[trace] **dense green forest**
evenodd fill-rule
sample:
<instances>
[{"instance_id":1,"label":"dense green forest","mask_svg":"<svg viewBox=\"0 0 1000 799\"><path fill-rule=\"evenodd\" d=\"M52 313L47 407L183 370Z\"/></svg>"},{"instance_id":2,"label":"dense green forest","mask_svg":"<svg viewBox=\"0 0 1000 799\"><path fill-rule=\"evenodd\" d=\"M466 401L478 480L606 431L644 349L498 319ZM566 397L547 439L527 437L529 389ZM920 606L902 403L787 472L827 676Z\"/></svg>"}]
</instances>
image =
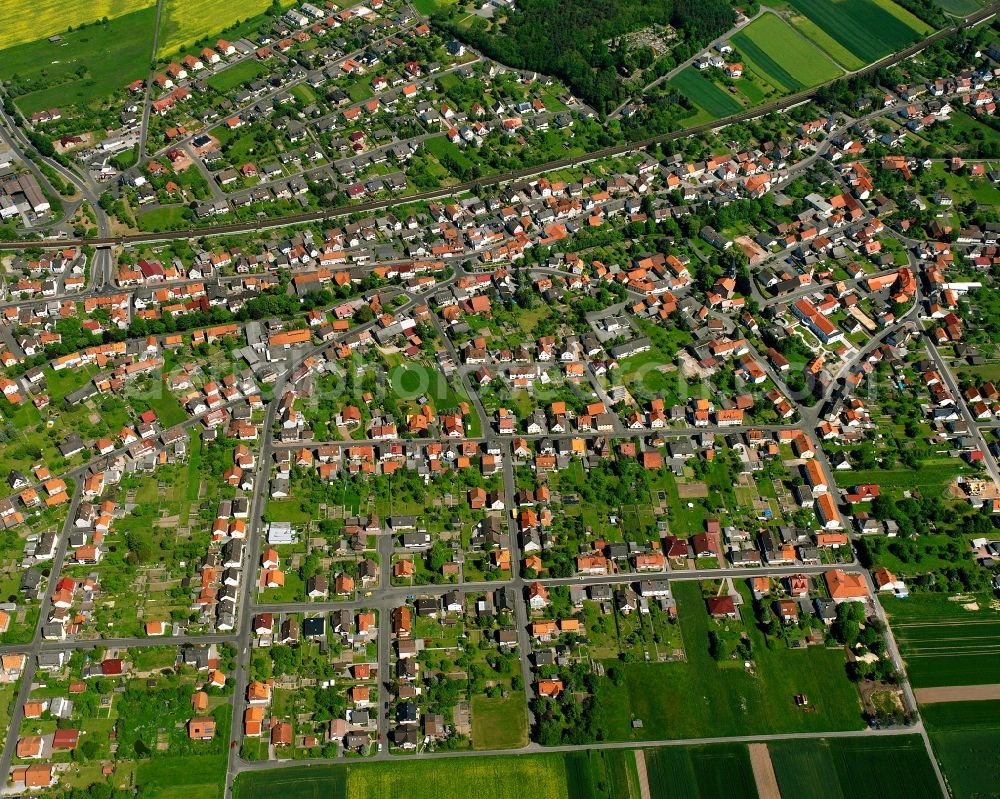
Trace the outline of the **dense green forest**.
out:
<instances>
[{"instance_id":1,"label":"dense green forest","mask_svg":"<svg viewBox=\"0 0 1000 799\"><path fill-rule=\"evenodd\" d=\"M731 28L735 20L735 13L727 0L517 0L517 7L499 29L489 30L487 21L477 18L469 29L457 26L454 9L436 19L437 23L488 56L513 67L537 71L558 77L576 94L601 114L606 114L628 97L620 76L629 71L635 57L617 37L652 24L672 24L690 40L705 42Z\"/></svg>"}]
</instances>

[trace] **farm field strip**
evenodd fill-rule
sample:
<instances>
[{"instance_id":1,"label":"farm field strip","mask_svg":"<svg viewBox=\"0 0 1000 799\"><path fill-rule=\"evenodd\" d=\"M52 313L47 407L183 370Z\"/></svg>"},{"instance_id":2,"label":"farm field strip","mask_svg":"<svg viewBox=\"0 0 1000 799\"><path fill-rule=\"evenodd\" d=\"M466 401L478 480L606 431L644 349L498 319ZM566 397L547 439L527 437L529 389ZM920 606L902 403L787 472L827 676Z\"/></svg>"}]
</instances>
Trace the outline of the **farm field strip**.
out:
<instances>
[{"instance_id":1,"label":"farm field strip","mask_svg":"<svg viewBox=\"0 0 1000 799\"><path fill-rule=\"evenodd\" d=\"M815 46L776 15L766 14L733 36L732 42L742 55L745 67L749 67L766 81L786 92L793 92L831 79L841 72L835 64L823 57L817 57Z\"/></svg>"},{"instance_id":2,"label":"farm field strip","mask_svg":"<svg viewBox=\"0 0 1000 799\"><path fill-rule=\"evenodd\" d=\"M671 85L695 104L714 117L726 116L740 111L742 107L738 102L692 66L688 66L670 81Z\"/></svg>"},{"instance_id":3,"label":"farm field strip","mask_svg":"<svg viewBox=\"0 0 1000 799\"><path fill-rule=\"evenodd\" d=\"M923 742L918 735L887 738L817 739L806 741L783 741L768 744L782 796L787 798L808 796L812 799L904 799L911 796L930 796L939 793L938 784Z\"/></svg>"},{"instance_id":4,"label":"farm field strip","mask_svg":"<svg viewBox=\"0 0 1000 799\"><path fill-rule=\"evenodd\" d=\"M250 773L241 776L235 787L234 795L239 799L263 799L283 794L301 799L346 799L351 796L369 799L391 799L404 795L412 799L465 799L471 795L492 799L522 799L528 785L535 799L566 799L569 795L568 783L570 762L567 757L554 753L513 757L474 758L450 761L445 768L440 761L405 761L385 763L353 763Z\"/></svg>"},{"instance_id":5,"label":"farm field strip","mask_svg":"<svg viewBox=\"0 0 1000 799\"><path fill-rule=\"evenodd\" d=\"M920 36L929 32L930 27L889 0L839 0L835 3L828 0L788 0L790 6L808 18L843 46L867 63L872 62L913 42Z\"/></svg>"},{"instance_id":6,"label":"farm field strip","mask_svg":"<svg viewBox=\"0 0 1000 799\"><path fill-rule=\"evenodd\" d=\"M986 702L1000 700L1000 684L982 685L944 686L932 688L916 689L915 694L918 702L922 704L930 704L954 702L975 702L979 701Z\"/></svg>"},{"instance_id":7,"label":"farm field strip","mask_svg":"<svg viewBox=\"0 0 1000 799\"><path fill-rule=\"evenodd\" d=\"M64 0L35 0L31 3L6 0L3 4L3 23L0 27L0 50L13 46L46 38L52 35L65 33L70 26L74 28L96 22L104 18L113 19L129 13L154 6L157 0L88 0L84 2L68 3ZM0 57L0 65L4 59Z\"/></svg>"},{"instance_id":8,"label":"farm field strip","mask_svg":"<svg viewBox=\"0 0 1000 799\"><path fill-rule=\"evenodd\" d=\"M961 685L990 684L1000 682L1000 616L994 611L986 609L987 603L983 597L959 596L955 600L943 595L924 595L903 600L887 600L885 606L912 683L915 689Z\"/></svg>"},{"instance_id":9,"label":"farm field strip","mask_svg":"<svg viewBox=\"0 0 1000 799\"><path fill-rule=\"evenodd\" d=\"M685 747L671 747L646 750L644 755L649 776L649 786L652 799L713 799L724 795L729 799L757 799L758 795L748 748L745 744L720 744L711 746Z\"/></svg>"},{"instance_id":10,"label":"farm field strip","mask_svg":"<svg viewBox=\"0 0 1000 799\"><path fill-rule=\"evenodd\" d=\"M236 23L261 14L272 5L271 0L248 0L235 4L227 0L202 0L196 4L182 0L164 0L157 56L162 58L170 55L206 37L214 37ZM278 0L281 8L287 8L295 3L290 0Z\"/></svg>"},{"instance_id":11,"label":"farm field strip","mask_svg":"<svg viewBox=\"0 0 1000 799\"><path fill-rule=\"evenodd\" d=\"M856 70L864 66L864 61L855 55L807 17L800 15L794 15L789 21L793 28L817 45L845 69Z\"/></svg>"}]
</instances>

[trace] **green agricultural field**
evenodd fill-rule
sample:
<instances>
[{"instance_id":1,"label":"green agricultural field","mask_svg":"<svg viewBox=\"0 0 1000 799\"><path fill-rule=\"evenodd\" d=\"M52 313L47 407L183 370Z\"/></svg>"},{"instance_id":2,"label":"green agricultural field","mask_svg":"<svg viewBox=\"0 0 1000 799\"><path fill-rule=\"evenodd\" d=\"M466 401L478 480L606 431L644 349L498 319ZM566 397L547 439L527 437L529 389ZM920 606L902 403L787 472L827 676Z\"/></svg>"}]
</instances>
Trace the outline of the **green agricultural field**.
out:
<instances>
[{"instance_id":1,"label":"green agricultural field","mask_svg":"<svg viewBox=\"0 0 1000 799\"><path fill-rule=\"evenodd\" d=\"M769 742L768 748L781 793L790 796L807 796L813 799L847 799L840 785L832 752L825 741L796 741Z\"/></svg>"},{"instance_id":2,"label":"green agricultural field","mask_svg":"<svg viewBox=\"0 0 1000 799\"><path fill-rule=\"evenodd\" d=\"M105 18L114 19L132 12L155 6L155 0L88 0L84 2L69 2L65 0L35 0L29 3L22 0L6 0L3 4L3 23L0 27L0 50L27 42L32 42L57 34L64 34L68 29L97 22ZM4 61L0 55L0 65Z\"/></svg>"},{"instance_id":3,"label":"green agricultural field","mask_svg":"<svg viewBox=\"0 0 1000 799\"><path fill-rule=\"evenodd\" d=\"M929 732L933 749L948 782L954 799L972 799L996 795L1000 779L1000 700L930 704L921 709L922 716Z\"/></svg>"},{"instance_id":4,"label":"green agricultural field","mask_svg":"<svg viewBox=\"0 0 1000 799\"><path fill-rule=\"evenodd\" d=\"M839 64L846 69L854 71L864 66L865 62L854 54L808 18L798 14L794 14L788 20L793 27L822 49Z\"/></svg>"},{"instance_id":5,"label":"green agricultural field","mask_svg":"<svg viewBox=\"0 0 1000 799\"><path fill-rule=\"evenodd\" d=\"M950 787L953 799L979 799L997 796L1000 783L1000 727L989 730L978 730L931 733L932 747Z\"/></svg>"},{"instance_id":6,"label":"green agricultural field","mask_svg":"<svg viewBox=\"0 0 1000 799\"><path fill-rule=\"evenodd\" d=\"M688 98L693 103L709 114L709 118L719 118L738 113L743 108L738 101L700 72L692 65L683 70L669 82L670 86Z\"/></svg>"},{"instance_id":7,"label":"green agricultural field","mask_svg":"<svg viewBox=\"0 0 1000 799\"><path fill-rule=\"evenodd\" d=\"M860 699L854 686L847 679L843 651L819 646L796 651L782 646L767 648L762 634L753 623L749 601L744 607L744 627L752 642L754 669L749 672L738 661L719 663L709 655L709 621L697 581L674 583L686 662L624 664L625 681L623 686L606 685L601 691L600 706L611 740L640 740L811 731L815 732L862 728ZM809 711L797 707L793 697L801 692L809 697ZM631 726L634 718L642 719L643 727L636 729Z\"/></svg>"},{"instance_id":8,"label":"green agricultural field","mask_svg":"<svg viewBox=\"0 0 1000 799\"><path fill-rule=\"evenodd\" d=\"M197 3L192 3L187 0L163 0L164 4L159 35L157 56L161 58L169 56L206 37L213 37L229 27L253 17L260 15L273 5L272 0L245 0L240 3L233 3L228 0L201 0ZM279 0L280 7L287 8L296 3L291 0Z\"/></svg>"},{"instance_id":9,"label":"green agricultural field","mask_svg":"<svg viewBox=\"0 0 1000 799\"><path fill-rule=\"evenodd\" d=\"M566 776L569 799L639 799L641 793L634 751L629 749L622 750L596 750L571 752L565 755Z\"/></svg>"},{"instance_id":10,"label":"green agricultural field","mask_svg":"<svg viewBox=\"0 0 1000 799\"><path fill-rule=\"evenodd\" d=\"M928 731L933 733L938 732L981 730L1000 730L1000 700L984 700L981 701L945 702L926 705L921 708L921 716Z\"/></svg>"},{"instance_id":11,"label":"green agricultural field","mask_svg":"<svg viewBox=\"0 0 1000 799\"><path fill-rule=\"evenodd\" d=\"M914 687L987 684L1000 682L1000 612L990 609L990 597L969 597L964 601L952 601L944 594L920 594L901 600L889 598L882 601L890 619L891 626ZM979 610L966 609L971 602L977 602Z\"/></svg>"},{"instance_id":12,"label":"green agricultural field","mask_svg":"<svg viewBox=\"0 0 1000 799\"><path fill-rule=\"evenodd\" d=\"M758 795L747 746L743 744L722 744L710 746L688 747L666 747L644 750L651 799L713 799L724 796L728 799L755 799ZM783 794L787 796L807 796L807 794Z\"/></svg>"},{"instance_id":13,"label":"green agricultural field","mask_svg":"<svg viewBox=\"0 0 1000 799\"><path fill-rule=\"evenodd\" d=\"M107 24L94 25L63 35L61 43L52 43L45 39L12 47L0 53L0 75L12 82L17 105L24 114L53 107L63 108L80 103L88 103L122 90L130 81L147 76L152 47L152 39L156 16L155 7L112 18Z\"/></svg>"},{"instance_id":14,"label":"green agricultural field","mask_svg":"<svg viewBox=\"0 0 1000 799\"><path fill-rule=\"evenodd\" d=\"M848 50L867 63L875 61L906 46L932 30L928 25L909 12L890 0L786 0L790 6L810 20Z\"/></svg>"},{"instance_id":15,"label":"green agricultural field","mask_svg":"<svg viewBox=\"0 0 1000 799\"><path fill-rule=\"evenodd\" d=\"M528 743L527 707L524 692L513 691L506 697L491 698L484 695L477 695L472 698L472 736L474 748L488 750L521 748Z\"/></svg>"},{"instance_id":16,"label":"green agricultural field","mask_svg":"<svg viewBox=\"0 0 1000 799\"><path fill-rule=\"evenodd\" d=\"M236 799L267 799L282 794L302 799L395 799L403 795L411 799L466 799L471 796L487 799L522 799L529 785L532 799L568 799L566 765L562 755L521 755L516 757L466 758L443 762L439 760L409 761L402 760L388 763L363 763L244 773L238 778L235 789Z\"/></svg>"},{"instance_id":17,"label":"green agricultural field","mask_svg":"<svg viewBox=\"0 0 1000 799\"><path fill-rule=\"evenodd\" d=\"M767 82L788 93L831 80L842 72L837 66L817 52L815 46L777 16L772 14L765 14L732 37L732 43L739 51L745 67L756 73Z\"/></svg>"},{"instance_id":18,"label":"green agricultural field","mask_svg":"<svg viewBox=\"0 0 1000 799\"><path fill-rule=\"evenodd\" d=\"M938 795L937 781L922 741L917 735L904 736L782 741L767 744L782 796L816 799L904 799L916 796Z\"/></svg>"}]
</instances>

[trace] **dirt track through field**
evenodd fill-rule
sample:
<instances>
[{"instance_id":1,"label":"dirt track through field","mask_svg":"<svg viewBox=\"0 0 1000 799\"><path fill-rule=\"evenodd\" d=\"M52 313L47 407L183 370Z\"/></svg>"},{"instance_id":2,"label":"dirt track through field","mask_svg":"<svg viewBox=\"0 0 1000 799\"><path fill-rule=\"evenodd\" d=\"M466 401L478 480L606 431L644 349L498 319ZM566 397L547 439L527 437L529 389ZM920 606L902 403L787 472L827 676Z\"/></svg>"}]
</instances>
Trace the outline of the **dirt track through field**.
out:
<instances>
[{"instance_id":1,"label":"dirt track through field","mask_svg":"<svg viewBox=\"0 0 1000 799\"><path fill-rule=\"evenodd\" d=\"M754 776L757 788L759 799L782 799L767 745L762 743L755 743L748 746Z\"/></svg>"},{"instance_id":2,"label":"dirt track through field","mask_svg":"<svg viewBox=\"0 0 1000 799\"><path fill-rule=\"evenodd\" d=\"M641 799L651 799L646 766L644 754L644 750L640 749L635 749L635 757L638 776Z\"/></svg>"},{"instance_id":3,"label":"dirt track through field","mask_svg":"<svg viewBox=\"0 0 1000 799\"><path fill-rule=\"evenodd\" d=\"M918 703L923 704L963 701L973 701L996 700L1000 699L1000 684L988 684L984 685L951 686L924 688L915 689L914 693Z\"/></svg>"}]
</instances>

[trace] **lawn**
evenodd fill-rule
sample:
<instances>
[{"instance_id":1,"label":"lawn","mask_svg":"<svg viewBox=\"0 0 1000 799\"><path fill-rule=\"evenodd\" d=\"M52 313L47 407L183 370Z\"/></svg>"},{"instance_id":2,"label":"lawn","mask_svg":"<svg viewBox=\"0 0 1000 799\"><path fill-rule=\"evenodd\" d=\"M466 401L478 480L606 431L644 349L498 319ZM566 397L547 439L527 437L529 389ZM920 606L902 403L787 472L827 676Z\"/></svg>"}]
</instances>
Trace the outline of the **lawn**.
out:
<instances>
[{"instance_id":1,"label":"lawn","mask_svg":"<svg viewBox=\"0 0 1000 799\"><path fill-rule=\"evenodd\" d=\"M163 58L177 52L182 48L206 37L213 37L235 24L261 14L271 7L273 0L246 0L235 4L227 0L202 0L196 4L185 0L163 0L164 4L159 37L157 57ZM294 4L293 0L279 0L280 7L287 8Z\"/></svg>"},{"instance_id":2,"label":"lawn","mask_svg":"<svg viewBox=\"0 0 1000 799\"><path fill-rule=\"evenodd\" d=\"M440 10L446 9L448 7L455 4L455 0L416 0L413 4L415 9L421 14L428 17Z\"/></svg>"},{"instance_id":3,"label":"lawn","mask_svg":"<svg viewBox=\"0 0 1000 799\"><path fill-rule=\"evenodd\" d=\"M31 91L16 98L16 103L24 114L53 107L65 107L104 98L110 94L123 90L130 81L147 76L156 16L156 8L146 8L111 19L108 23L88 27L63 35L60 43L54 44L45 39L12 47L0 53L0 72L6 79L17 75ZM89 10L93 4L77 4ZM119 6L128 5L127 0L119 0ZM0 37L4 36L5 28L0 25ZM38 8L31 6L32 15Z\"/></svg>"},{"instance_id":4,"label":"lawn","mask_svg":"<svg viewBox=\"0 0 1000 799\"><path fill-rule=\"evenodd\" d=\"M161 381L159 385L152 386L146 394L138 398L134 406L141 412L146 405L155 412L160 425L165 429L182 423L189 418L187 413L178 400L168 389L165 382Z\"/></svg>"},{"instance_id":5,"label":"lawn","mask_svg":"<svg viewBox=\"0 0 1000 799\"><path fill-rule=\"evenodd\" d=\"M939 497L946 488L958 475L969 471L958 458L942 458L943 463L924 462L919 469L897 468L893 469L855 470L834 474L838 481L844 487L870 482L878 484L883 490L894 489L893 493L900 495L902 491L912 491L919 490L923 492L933 489Z\"/></svg>"},{"instance_id":6,"label":"lawn","mask_svg":"<svg viewBox=\"0 0 1000 799\"><path fill-rule=\"evenodd\" d=\"M529 785L532 799L564 799L568 797L566 765L562 755L522 755L517 757L467 758L451 760L445 764L436 760L365 763L284 769L272 771L242 773L236 781L235 792L236 799L267 799L282 794L302 799L394 799L402 795L410 799L464 799L474 796L484 799L522 799Z\"/></svg>"},{"instance_id":7,"label":"lawn","mask_svg":"<svg viewBox=\"0 0 1000 799\"><path fill-rule=\"evenodd\" d=\"M720 118L741 112L742 107L738 101L700 72L694 66L689 66L676 75L669 83L671 87L688 98L693 103L704 110L713 118Z\"/></svg>"},{"instance_id":8,"label":"lawn","mask_svg":"<svg viewBox=\"0 0 1000 799\"><path fill-rule=\"evenodd\" d=\"M652 344L649 350L620 360L620 369L615 371L613 380L626 386L634 397L641 402L655 397L662 398L667 406L686 402L689 398L686 385L676 368L678 352L690 343L692 338L688 331L678 328L667 328L645 321L640 321L638 326L640 334L647 336Z\"/></svg>"},{"instance_id":9,"label":"lawn","mask_svg":"<svg viewBox=\"0 0 1000 799\"><path fill-rule=\"evenodd\" d=\"M97 371L96 367L68 369L57 371L45 366L44 371L51 404L58 405L69 394L84 386Z\"/></svg>"},{"instance_id":10,"label":"lawn","mask_svg":"<svg viewBox=\"0 0 1000 799\"><path fill-rule=\"evenodd\" d=\"M903 600L885 599L882 604L890 617L892 629L914 687L987 684L1000 682L1000 613L989 608L990 597L969 597L979 601L980 610L966 610L961 601L950 601L945 594L920 594Z\"/></svg>"},{"instance_id":11,"label":"lawn","mask_svg":"<svg viewBox=\"0 0 1000 799\"><path fill-rule=\"evenodd\" d=\"M528 743L526 703L524 693L519 691L511 691L507 697L490 698L484 695L477 695L472 698L472 719L473 731L472 736L474 748L488 750L520 748Z\"/></svg>"},{"instance_id":12,"label":"lawn","mask_svg":"<svg viewBox=\"0 0 1000 799\"><path fill-rule=\"evenodd\" d=\"M834 730L862 728L860 699L854 687L847 679L843 651L816 646L797 651L781 646L768 648L760 631L754 626L749 602L744 605L744 625L753 645L754 670L747 670L738 662L717 663L709 654L709 621L697 582L687 581L673 583L687 662L625 664L625 685L618 687L609 684L601 694L601 712L605 713L611 740L633 740ZM809 696L809 710L798 708L793 698L801 692ZM632 727L633 717L644 721L639 730Z\"/></svg>"},{"instance_id":13,"label":"lawn","mask_svg":"<svg viewBox=\"0 0 1000 799\"><path fill-rule=\"evenodd\" d=\"M767 82L789 93L828 81L840 74L840 70L830 61L817 54L815 46L776 15L765 14L732 37L732 43L740 52L745 67L756 73Z\"/></svg>"},{"instance_id":14,"label":"lawn","mask_svg":"<svg viewBox=\"0 0 1000 799\"><path fill-rule=\"evenodd\" d=\"M436 413L457 411L461 402L470 402L464 391L457 391L445 375L436 368L418 363L410 363L397 366L389 371L388 384L393 394L406 406L413 411L417 410L417 401L423 397ZM479 435L480 431L479 419L473 409L468 416L464 417L468 434L472 436Z\"/></svg>"},{"instance_id":15,"label":"lawn","mask_svg":"<svg viewBox=\"0 0 1000 799\"><path fill-rule=\"evenodd\" d=\"M5 0L3 24L0 28L0 50L66 32L68 28L91 24L105 18L112 19L155 5L155 0L88 0L84 2L70 2L66 0L36 0L32 3L25 0ZM7 69L0 69L8 75Z\"/></svg>"},{"instance_id":16,"label":"lawn","mask_svg":"<svg viewBox=\"0 0 1000 799\"><path fill-rule=\"evenodd\" d=\"M145 211L137 215L137 223L140 230L146 232L168 230L183 226L189 219L191 215L187 206L181 205L166 205Z\"/></svg>"},{"instance_id":17,"label":"lawn","mask_svg":"<svg viewBox=\"0 0 1000 799\"><path fill-rule=\"evenodd\" d=\"M754 799L758 796L747 747L743 744L722 744L709 746L687 747L666 747L644 750L651 799L713 799L724 796L728 799ZM809 796L808 794L783 794L788 797Z\"/></svg>"},{"instance_id":18,"label":"lawn","mask_svg":"<svg viewBox=\"0 0 1000 799\"><path fill-rule=\"evenodd\" d=\"M144 797L151 799L217 799L223 795L226 765L224 756L213 756L162 757L142 762L137 769L136 781Z\"/></svg>"},{"instance_id":19,"label":"lawn","mask_svg":"<svg viewBox=\"0 0 1000 799\"><path fill-rule=\"evenodd\" d=\"M937 781L922 741L917 735L905 736L784 741L769 743L768 747L782 796L790 797L807 796L813 799L905 799L909 797L938 795Z\"/></svg>"},{"instance_id":20,"label":"lawn","mask_svg":"<svg viewBox=\"0 0 1000 799\"><path fill-rule=\"evenodd\" d=\"M841 45L867 63L875 61L890 53L903 48L931 30L930 26L890 0L788 0L788 4L797 11L804 15Z\"/></svg>"},{"instance_id":21,"label":"lawn","mask_svg":"<svg viewBox=\"0 0 1000 799\"><path fill-rule=\"evenodd\" d=\"M298 497L291 497L283 500L268 500L265 511L267 521L285 521L297 526L304 525L311 521L311 514L304 503L308 501L308 498Z\"/></svg>"},{"instance_id":22,"label":"lawn","mask_svg":"<svg viewBox=\"0 0 1000 799\"><path fill-rule=\"evenodd\" d=\"M245 59L206 79L207 84L213 89L221 93L229 92L236 87L254 80L267 72L268 68L261 62L255 59Z\"/></svg>"},{"instance_id":23,"label":"lawn","mask_svg":"<svg viewBox=\"0 0 1000 799\"><path fill-rule=\"evenodd\" d=\"M16 682L0 685L0 721L5 729L9 728L11 707L17 693L18 686Z\"/></svg>"},{"instance_id":24,"label":"lawn","mask_svg":"<svg viewBox=\"0 0 1000 799\"><path fill-rule=\"evenodd\" d=\"M424 146L427 152L434 156L444 167L459 174L473 167L473 163L459 146L448 140L443 136L430 138L424 141Z\"/></svg>"}]
</instances>

